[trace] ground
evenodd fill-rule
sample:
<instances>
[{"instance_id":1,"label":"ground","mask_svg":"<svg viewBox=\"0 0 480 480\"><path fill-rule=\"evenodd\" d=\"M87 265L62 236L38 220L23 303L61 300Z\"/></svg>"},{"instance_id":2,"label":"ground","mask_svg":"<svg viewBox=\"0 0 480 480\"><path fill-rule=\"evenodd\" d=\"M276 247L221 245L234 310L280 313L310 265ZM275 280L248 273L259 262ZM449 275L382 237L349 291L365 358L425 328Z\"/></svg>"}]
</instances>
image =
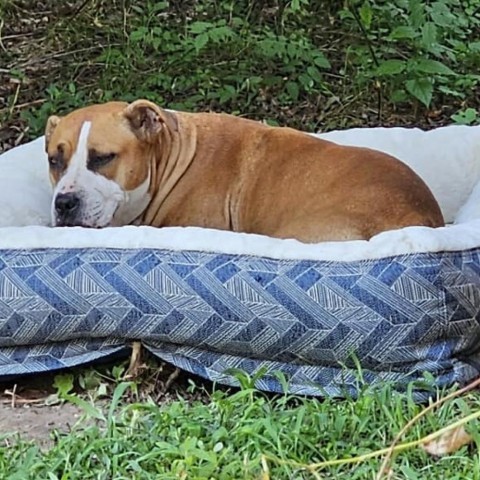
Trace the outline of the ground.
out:
<instances>
[{"instance_id":1,"label":"ground","mask_svg":"<svg viewBox=\"0 0 480 480\"><path fill-rule=\"evenodd\" d=\"M59 384L59 378L72 372L75 379L74 391L94 399L96 406L105 406L109 391L121 380L134 379L138 384L138 399L154 398L159 404L171 402L178 394L187 399L197 400L208 398L200 393L192 394L189 390L189 384L194 382L208 391L212 391L212 384L194 375L190 375L149 356L145 359L145 354L142 350L142 357L135 366L136 371L131 372L129 368L131 359L98 365L94 368L83 368L18 378L0 383L0 433L5 434L19 434L24 440L33 440L44 449L52 445L52 432L57 431L64 433L69 432L71 428L85 412L83 407L70 403L65 403L61 395L62 388ZM103 392L100 396L97 392Z\"/></svg>"},{"instance_id":2,"label":"ground","mask_svg":"<svg viewBox=\"0 0 480 480\"><path fill-rule=\"evenodd\" d=\"M52 444L52 432L57 431L63 433L67 433L70 429L73 423L77 422L83 413L82 409L74 405L67 403L63 403L58 405L53 406L43 405L45 406L27 405L13 406L6 404L2 405L0 413L0 430L5 433L16 433L26 440L33 440L43 448L49 448Z\"/></svg>"},{"instance_id":3,"label":"ground","mask_svg":"<svg viewBox=\"0 0 480 480\"><path fill-rule=\"evenodd\" d=\"M26 378L0 384L0 432L7 434L17 433L25 440L33 440L44 449L52 445L52 431L57 430L61 432L67 432L78 419L83 411L78 406L60 401L53 386L53 377L44 375L36 379Z\"/></svg>"}]
</instances>

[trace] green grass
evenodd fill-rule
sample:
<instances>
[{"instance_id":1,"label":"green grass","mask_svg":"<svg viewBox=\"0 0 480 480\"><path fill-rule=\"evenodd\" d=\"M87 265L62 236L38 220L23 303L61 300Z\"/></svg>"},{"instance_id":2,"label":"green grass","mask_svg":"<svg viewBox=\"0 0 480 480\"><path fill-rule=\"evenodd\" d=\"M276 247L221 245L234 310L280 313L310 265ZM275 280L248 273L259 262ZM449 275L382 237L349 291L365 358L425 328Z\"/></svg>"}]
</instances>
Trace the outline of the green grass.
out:
<instances>
[{"instance_id":1,"label":"green grass","mask_svg":"<svg viewBox=\"0 0 480 480\"><path fill-rule=\"evenodd\" d=\"M292 479L325 478L373 479L380 466L381 457L355 464L309 471L306 465L322 461L359 456L388 446L405 423L422 409L405 395L396 394L386 385L377 392L365 391L357 401L308 399L289 395L267 396L252 388L244 377L242 389L234 393L215 390L202 396L202 400L186 400L181 396L176 400L160 406L149 400L125 405L120 402L130 387L130 395L136 396L136 385L125 383L118 384L107 407L103 410L75 395L68 394L69 401L84 405L86 413L96 419L95 424L82 429L82 419L69 435L57 435L54 446L44 453L36 445L20 441L0 450L0 471L3 479L62 479L66 480L119 479ZM480 457L476 448L463 448L449 457L434 459L418 448L399 453L395 458L393 479L480 479ZM418 439L480 408L480 397L474 393L451 401L429 414L409 431L403 441ZM476 425L470 425L469 430L478 441Z\"/></svg>"}]
</instances>

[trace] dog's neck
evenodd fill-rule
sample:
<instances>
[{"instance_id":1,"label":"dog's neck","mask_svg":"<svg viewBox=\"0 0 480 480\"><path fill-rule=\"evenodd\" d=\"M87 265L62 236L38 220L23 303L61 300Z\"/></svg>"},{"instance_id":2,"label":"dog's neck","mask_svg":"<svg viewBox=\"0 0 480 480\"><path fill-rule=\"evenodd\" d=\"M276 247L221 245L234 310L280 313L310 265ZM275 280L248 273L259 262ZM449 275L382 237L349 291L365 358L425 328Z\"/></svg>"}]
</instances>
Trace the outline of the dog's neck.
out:
<instances>
[{"instance_id":1,"label":"dog's neck","mask_svg":"<svg viewBox=\"0 0 480 480\"><path fill-rule=\"evenodd\" d=\"M154 147L150 157L150 184L149 193L151 200L138 222L145 225L161 225L161 208L167 198L186 172L192 162L196 149L197 133L195 127L183 121L181 115L177 114L178 128L175 132L166 127L162 130L158 142Z\"/></svg>"}]
</instances>

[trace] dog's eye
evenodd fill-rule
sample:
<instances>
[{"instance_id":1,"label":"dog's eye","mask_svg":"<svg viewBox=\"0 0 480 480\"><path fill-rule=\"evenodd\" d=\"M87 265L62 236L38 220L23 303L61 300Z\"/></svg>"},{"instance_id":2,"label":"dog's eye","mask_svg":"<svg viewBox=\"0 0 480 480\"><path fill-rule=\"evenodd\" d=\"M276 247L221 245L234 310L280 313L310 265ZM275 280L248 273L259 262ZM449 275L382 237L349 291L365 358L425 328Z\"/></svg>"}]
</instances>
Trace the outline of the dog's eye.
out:
<instances>
[{"instance_id":1,"label":"dog's eye","mask_svg":"<svg viewBox=\"0 0 480 480\"><path fill-rule=\"evenodd\" d=\"M97 168L105 165L112 161L116 156L116 154L114 153L103 154L95 152L90 152L88 160L88 166L91 168Z\"/></svg>"},{"instance_id":2,"label":"dog's eye","mask_svg":"<svg viewBox=\"0 0 480 480\"><path fill-rule=\"evenodd\" d=\"M51 168L59 168L61 165L62 159L57 156L48 156L48 161Z\"/></svg>"}]
</instances>

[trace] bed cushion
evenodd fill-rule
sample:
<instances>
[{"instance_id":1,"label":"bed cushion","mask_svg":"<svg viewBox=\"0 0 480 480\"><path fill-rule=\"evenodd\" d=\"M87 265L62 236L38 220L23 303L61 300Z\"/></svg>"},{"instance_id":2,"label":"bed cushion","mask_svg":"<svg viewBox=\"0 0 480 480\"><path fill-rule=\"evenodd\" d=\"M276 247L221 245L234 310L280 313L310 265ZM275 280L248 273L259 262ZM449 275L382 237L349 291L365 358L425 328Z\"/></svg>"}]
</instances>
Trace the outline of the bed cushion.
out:
<instances>
[{"instance_id":1,"label":"bed cushion","mask_svg":"<svg viewBox=\"0 0 480 480\"><path fill-rule=\"evenodd\" d=\"M315 245L254 235L193 228L126 227L100 230L49 227L50 191L42 138L0 156L0 166L7 173L0 194L0 339L0 377L53 370L94 361L116 354L126 354L132 341L139 341L156 356L185 370L225 384L236 384L236 368L253 375L261 373L256 386L267 391L282 391L284 375L292 392L313 395L354 396L362 391L358 374L368 386L390 381L400 390L413 381L415 399L422 400L432 393L422 381L427 371L438 388L468 381L479 374L480 246L480 220L476 217L475 201L477 127L449 127L426 133L410 129L360 129L324 134L338 142L376 147L395 154L422 175L439 199L442 209L455 224L441 228L413 227L382 233L368 241L328 242Z\"/></svg>"}]
</instances>

